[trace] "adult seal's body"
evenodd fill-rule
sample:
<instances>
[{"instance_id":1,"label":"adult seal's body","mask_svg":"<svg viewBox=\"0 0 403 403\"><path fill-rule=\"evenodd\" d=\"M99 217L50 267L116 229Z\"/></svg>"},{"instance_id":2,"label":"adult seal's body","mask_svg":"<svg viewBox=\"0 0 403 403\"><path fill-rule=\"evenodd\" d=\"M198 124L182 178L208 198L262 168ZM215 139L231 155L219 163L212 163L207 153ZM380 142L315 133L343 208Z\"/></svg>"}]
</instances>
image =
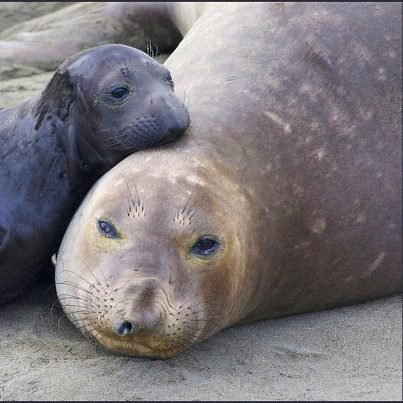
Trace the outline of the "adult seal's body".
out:
<instances>
[{"instance_id":1,"label":"adult seal's body","mask_svg":"<svg viewBox=\"0 0 403 403\"><path fill-rule=\"evenodd\" d=\"M85 193L100 175L130 154L144 148L169 142L183 134L189 123L189 116L182 102L174 95L172 77L167 69L139 50L120 45L105 45L82 52L68 59L57 71L40 97L14 108L0 111L0 303L8 300L20 292L57 248L68 222Z\"/></svg>"},{"instance_id":2,"label":"adult seal's body","mask_svg":"<svg viewBox=\"0 0 403 403\"><path fill-rule=\"evenodd\" d=\"M164 150L141 152L123 161L103 177L91 191L68 228L59 253L57 267L57 292L63 307L75 324L110 349L134 355L170 357L223 328L238 323L322 309L387 295L401 290L401 3L327 3L239 4L222 5L206 10L166 64L180 79L180 87L185 91L191 117L190 135Z\"/></svg>"}]
</instances>

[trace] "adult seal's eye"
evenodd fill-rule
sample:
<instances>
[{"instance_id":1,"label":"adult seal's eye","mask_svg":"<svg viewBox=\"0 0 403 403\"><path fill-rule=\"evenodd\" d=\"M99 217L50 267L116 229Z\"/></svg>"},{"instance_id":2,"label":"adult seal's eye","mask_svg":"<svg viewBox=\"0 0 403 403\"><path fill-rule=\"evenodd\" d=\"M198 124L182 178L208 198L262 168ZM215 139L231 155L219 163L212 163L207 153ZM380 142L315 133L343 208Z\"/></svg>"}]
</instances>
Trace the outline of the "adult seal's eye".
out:
<instances>
[{"instance_id":1,"label":"adult seal's eye","mask_svg":"<svg viewBox=\"0 0 403 403\"><path fill-rule=\"evenodd\" d=\"M107 221L103 219L102 220L98 220L97 225L98 223L98 229L100 233L104 236L108 238L116 239L119 238L118 232L117 231L114 225Z\"/></svg>"},{"instance_id":2,"label":"adult seal's eye","mask_svg":"<svg viewBox=\"0 0 403 403\"><path fill-rule=\"evenodd\" d=\"M215 237L211 236L203 236L198 238L191 248L190 251L193 255L201 257L210 257L216 254L220 247L220 243Z\"/></svg>"},{"instance_id":3,"label":"adult seal's eye","mask_svg":"<svg viewBox=\"0 0 403 403\"><path fill-rule=\"evenodd\" d=\"M166 79L167 83L173 88L174 86L174 82L170 73L168 73Z\"/></svg>"},{"instance_id":4,"label":"adult seal's eye","mask_svg":"<svg viewBox=\"0 0 403 403\"><path fill-rule=\"evenodd\" d=\"M115 99L120 100L124 98L129 94L129 89L124 86L117 86L110 91L110 95Z\"/></svg>"}]
</instances>

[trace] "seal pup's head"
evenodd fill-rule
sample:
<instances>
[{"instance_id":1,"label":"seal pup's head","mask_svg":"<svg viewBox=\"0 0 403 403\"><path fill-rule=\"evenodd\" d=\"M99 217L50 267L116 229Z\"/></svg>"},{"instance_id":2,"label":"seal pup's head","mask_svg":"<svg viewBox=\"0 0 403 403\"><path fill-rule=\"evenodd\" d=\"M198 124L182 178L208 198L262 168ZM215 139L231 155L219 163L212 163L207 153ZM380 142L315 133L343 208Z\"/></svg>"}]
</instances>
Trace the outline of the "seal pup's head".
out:
<instances>
[{"instance_id":1,"label":"seal pup's head","mask_svg":"<svg viewBox=\"0 0 403 403\"><path fill-rule=\"evenodd\" d=\"M94 167L103 166L109 169L123 159L135 151L173 141L184 133L189 125L188 111L183 103L174 93L174 82L168 69L143 52L128 46L112 44L100 46L83 51L67 59L59 68L43 92L37 104L35 129L39 130L42 125L52 125L62 145L67 149L70 181L77 177L79 173L91 171Z\"/></svg>"},{"instance_id":2,"label":"seal pup's head","mask_svg":"<svg viewBox=\"0 0 403 403\"><path fill-rule=\"evenodd\" d=\"M141 152L127 158L101 178L89 194L71 222L58 253L56 273L56 284L59 300L71 320L83 331L90 334L107 348L132 355L165 358L175 355L224 328L241 320L252 307L249 301L253 300L256 276L247 269L250 255L257 253L255 236L246 236L253 212L253 201L212 162L197 162L186 153L169 153L157 151ZM167 169L174 161L176 169Z\"/></svg>"}]
</instances>

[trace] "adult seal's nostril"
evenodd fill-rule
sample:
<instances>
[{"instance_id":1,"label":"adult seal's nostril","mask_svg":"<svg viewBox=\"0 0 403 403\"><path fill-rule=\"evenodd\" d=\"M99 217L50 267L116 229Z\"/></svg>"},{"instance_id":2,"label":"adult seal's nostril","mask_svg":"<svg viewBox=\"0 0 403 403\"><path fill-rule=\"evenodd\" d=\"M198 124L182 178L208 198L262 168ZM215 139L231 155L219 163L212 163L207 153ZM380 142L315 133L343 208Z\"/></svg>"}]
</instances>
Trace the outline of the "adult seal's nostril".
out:
<instances>
[{"instance_id":1,"label":"adult seal's nostril","mask_svg":"<svg viewBox=\"0 0 403 403\"><path fill-rule=\"evenodd\" d=\"M131 322L127 321L121 321L123 322L118 322L115 326L115 332L120 336L125 336L132 333L134 331L134 327Z\"/></svg>"}]
</instances>

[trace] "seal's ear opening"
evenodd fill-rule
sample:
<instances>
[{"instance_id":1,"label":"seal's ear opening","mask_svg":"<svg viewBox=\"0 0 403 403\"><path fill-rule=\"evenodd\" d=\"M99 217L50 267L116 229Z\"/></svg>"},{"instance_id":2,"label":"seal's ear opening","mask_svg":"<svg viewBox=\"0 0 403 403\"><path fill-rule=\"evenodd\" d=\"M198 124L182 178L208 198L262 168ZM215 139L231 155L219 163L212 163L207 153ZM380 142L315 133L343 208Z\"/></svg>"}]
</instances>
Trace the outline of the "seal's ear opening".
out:
<instances>
[{"instance_id":1,"label":"seal's ear opening","mask_svg":"<svg viewBox=\"0 0 403 403\"><path fill-rule=\"evenodd\" d=\"M50 120L55 130L55 135L59 136L66 149L68 176L70 188L74 188L79 173L80 161L77 145L78 138L77 137L80 131L76 126L79 121L77 116L73 116L76 109L75 102L75 90L68 69L60 67L55 73L42 94L38 102L35 115L36 121L35 126L35 130L39 130L44 122L45 118Z\"/></svg>"}]
</instances>

